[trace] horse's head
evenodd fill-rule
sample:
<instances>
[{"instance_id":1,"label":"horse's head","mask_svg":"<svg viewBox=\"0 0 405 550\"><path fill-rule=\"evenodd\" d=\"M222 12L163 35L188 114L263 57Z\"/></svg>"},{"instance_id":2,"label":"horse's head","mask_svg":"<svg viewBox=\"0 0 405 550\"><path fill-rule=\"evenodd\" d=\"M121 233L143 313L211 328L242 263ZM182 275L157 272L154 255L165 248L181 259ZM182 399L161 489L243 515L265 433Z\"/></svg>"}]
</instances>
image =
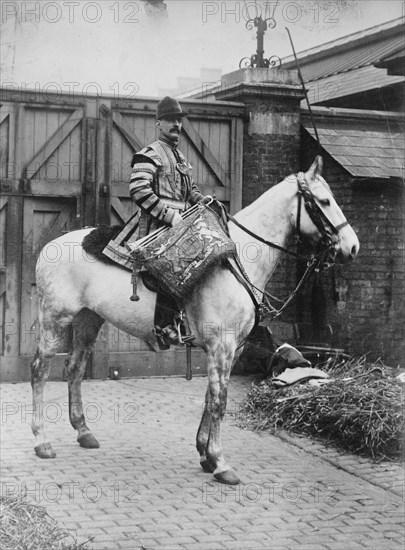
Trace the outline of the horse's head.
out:
<instances>
[{"instance_id":1,"label":"horse's head","mask_svg":"<svg viewBox=\"0 0 405 550\"><path fill-rule=\"evenodd\" d=\"M317 156L314 162L306 173L298 173L298 198L294 224L299 235L305 237L315 244L322 243L333 245L339 259L345 261L354 259L359 251L359 241L356 234L348 222L334 198L329 186L321 175L322 169L322 157Z\"/></svg>"}]
</instances>

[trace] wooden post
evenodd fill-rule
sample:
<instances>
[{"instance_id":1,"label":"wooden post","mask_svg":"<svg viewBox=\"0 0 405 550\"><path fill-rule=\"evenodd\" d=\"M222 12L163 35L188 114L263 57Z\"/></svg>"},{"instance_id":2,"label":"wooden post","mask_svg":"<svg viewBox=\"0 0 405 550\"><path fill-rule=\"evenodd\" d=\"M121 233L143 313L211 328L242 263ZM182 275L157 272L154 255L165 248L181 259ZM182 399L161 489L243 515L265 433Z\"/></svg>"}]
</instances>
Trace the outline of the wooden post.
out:
<instances>
[{"instance_id":1,"label":"wooden post","mask_svg":"<svg viewBox=\"0 0 405 550\"><path fill-rule=\"evenodd\" d=\"M96 173L97 187L96 200L97 204L96 213L96 221L97 225L103 224L110 225L111 215L112 156L112 114L110 108L111 101L105 100L99 110L99 117L97 121L97 168Z\"/></svg>"},{"instance_id":2,"label":"wooden post","mask_svg":"<svg viewBox=\"0 0 405 550\"><path fill-rule=\"evenodd\" d=\"M85 118L85 155L84 178L82 195L83 193L83 211L84 221L83 225L88 226L94 226L96 222L96 151L97 129L97 120L91 117Z\"/></svg>"}]
</instances>

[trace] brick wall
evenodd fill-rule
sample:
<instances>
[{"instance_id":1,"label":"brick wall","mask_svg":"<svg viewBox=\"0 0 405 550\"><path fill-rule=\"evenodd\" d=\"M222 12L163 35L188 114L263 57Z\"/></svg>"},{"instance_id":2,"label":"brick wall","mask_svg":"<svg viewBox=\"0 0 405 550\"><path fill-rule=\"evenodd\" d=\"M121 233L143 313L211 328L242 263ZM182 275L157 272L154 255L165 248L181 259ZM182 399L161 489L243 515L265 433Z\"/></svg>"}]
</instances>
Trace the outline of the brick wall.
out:
<instances>
[{"instance_id":1,"label":"brick wall","mask_svg":"<svg viewBox=\"0 0 405 550\"><path fill-rule=\"evenodd\" d=\"M274 185L280 182L287 176L297 171L300 155L300 150L299 135L295 136L291 135L274 135L250 134L248 137L245 133L244 138L243 194L243 206L247 206L268 189Z\"/></svg>"},{"instance_id":2,"label":"brick wall","mask_svg":"<svg viewBox=\"0 0 405 550\"><path fill-rule=\"evenodd\" d=\"M282 181L287 176L297 171L300 157L300 101L303 96L297 76L294 72L264 69L237 71L223 77L223 87L217 96L223 100L236 100L244 103L248 115L244 123L243 180L242 204L245 208L271 187ZM281 260L269 283L267 290L273 295L284 300L296 286L296 264L282 254ZM239 370L249 372L256 369L253 351L247 348L239 363ZM260 345L261 335L256 332L251 335L252 346ZM293 306L284 316L285 320L294 321L295 311ZM295 248L295 241L286 245ZM273 305L280 305L276 301Z\"/></svg>"},{"instance_id":3,"label":"brick wall","mask_svg":"<svg viewBox=\"0 0 405 550\"><path fill-rule=\"evenodd\" d=\"M270 119L272 133L252 133L252 126L250 121L245 123L244 138L243 193L242 198L243 207L250 204L268 189L299 170L300 154L300 112L299 97L263 95L245 98L245 104L250 114L254 113ZM296 271L296 264L286 254L281 254L279 263L267 288L270 293L280 299L286 299L295 287L297 278ZM294 322L295 308L291 305L283 315L283 320L287 322ZM287 248L296 249L295 236L287 244ZM277 302L272 304L278 306Z\"/></svg>"},{"instance_id":4,"label":"brick wall","mask_svg":"<svg viewBox=\"0 0 405 550\"><path fill-rule=\"evenodd\" d=\"M326 309L324 321L332 326L334 333L334 345L343 347L356 356L366 354L370 360L382 359L385 363L394 366L402 362L405 354L404 335L405 318L404 297L404 216L403 187L389 180L361 181L350 176L332 157L324 153L324 176L330 185L340 206L359 237L360 253L351 265L337 265L334 270L322 274L321 283ZM301 163L304 169L311 163L316 153L316 144L304 129L301 136ZM297 314L301 321L311 323L312 288L307 288L298 305Z\"/></svg>"},{"instance_id":5,"label":"brick wall","mask_svg":"<svg viewBox=\"0 0 405 550\"><path fill-rule=\"evenodd\" d=\"M304 343L323 343L344 349L356 356L367 354L370 360L382 359L388 364L397 365L404 357L404 264L403 260L404 236L403 188L390 181L371 181L355 179L325 151L324 156L324 174L345 214L359 236L361 253L352 264L339 265L311 280L293 306L279 319L285 323L299 323ZM246 71L242 70L226 76L218 98L244 102L248 115L244 129L243 207L248 205L266 190L292 173L307 170L317 154L316 143L305 130L300 131L299 89L292 73L257 70ZM305 266L282 254L282 259L268 286L269 293L285 299L294 288ZM294 239L287 245L294 248Z\"/></svg>"}]
</instances>

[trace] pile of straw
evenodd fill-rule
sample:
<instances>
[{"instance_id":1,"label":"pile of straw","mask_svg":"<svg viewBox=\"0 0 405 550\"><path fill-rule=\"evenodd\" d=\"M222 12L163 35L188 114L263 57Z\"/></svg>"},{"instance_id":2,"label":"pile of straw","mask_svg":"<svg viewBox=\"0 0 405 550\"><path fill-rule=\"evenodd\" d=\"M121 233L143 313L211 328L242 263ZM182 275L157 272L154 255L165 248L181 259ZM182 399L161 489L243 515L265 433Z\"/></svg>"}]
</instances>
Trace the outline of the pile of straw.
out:
<instances>
[{"instance_id":1,"label":"pile of straw","mask_svg":"<svg viewBox=\"0 0 405 550\"><path fill-rule=\"evenodd\" d=\"M275 431L279 429L311 436L325 440L337 447L354 453L379 459L403 459L403 408L404 404L403 387L392 370L379 363L369 364L363 358L359 360L352 359L338 364L321 366L335 381L319 386L311 386L304 384L278 389L269 380L253 385L244 404L241 425L256 430L270 430Z\"/></svg>"},{"instance_id":2,"label":"pile of straw","mask_svg":"<svg viewBox=\"0 0 405 550\"><path fill-rule=\"evenodd\" d=\"M54 519L50 517L42 506L27 503L25 499L12 497L0 498L0 550L84 550L84 544L78 544L75 538L66 530L59 527Z\"/></svg>"}]
</instances>

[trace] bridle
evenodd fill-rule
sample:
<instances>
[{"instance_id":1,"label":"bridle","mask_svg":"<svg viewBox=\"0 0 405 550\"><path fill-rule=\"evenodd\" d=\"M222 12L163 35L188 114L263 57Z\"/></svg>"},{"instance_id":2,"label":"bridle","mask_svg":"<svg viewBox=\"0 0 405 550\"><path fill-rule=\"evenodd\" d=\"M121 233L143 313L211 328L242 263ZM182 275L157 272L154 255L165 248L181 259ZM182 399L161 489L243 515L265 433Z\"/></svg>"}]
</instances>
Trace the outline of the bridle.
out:
<instances>
[{"instance_id":1,"label":"bridle","mask_svg":"<svg viewBox=\"0 0 405 550\"><path fill-rule=\"evenodd\" d=\"M337 236L340 230L350 223L346 220L337 226L333 225L332 223L319 206L316 201L315 197L310 189L303 172L299 172L297 175L298 193L298 202L296 226L296 230L299 240L303 241L303 236L301 230L301 218L302 202L311 220L321 234L321 238L317 248L322 249L330 248L332 253L332 246L335 250L335 253L332 259L334 263L337 251L336 245L333 241L333 236Z\"/></svg>"},{"instance_id":2,"label":"bridle","mask_svg":"<svg viewBox=\"0 0 405 550\"><path fill-rule=\"evenodd\" d=\"M263 316L271 315L274 321L291 302L313 272L319 272L323 269L334 265L340 241L336 238L342 228L350 224L347 220L336 226L332 223L319 206L310 188L303 172L299 172L296 176L298 188L298 201L296 225L296 230L299 240L303 241L303 235L301 229L301 222L302 202L307 213L321 235L315 251L310 257L285 248L260 237L241 224L232 216L226 212L226 218L260 242L307 262L307 268L294 290L282 304L282 306L277 309L270 304L269 299L276 299L271 294L256 287L250 280L238 256L234 257L240 273L228 261L228 267L248 292L255 306L256 312L256 325ZM263 295L263 300L258 299L256 290Z\"/></svg>"}]
</instances>

